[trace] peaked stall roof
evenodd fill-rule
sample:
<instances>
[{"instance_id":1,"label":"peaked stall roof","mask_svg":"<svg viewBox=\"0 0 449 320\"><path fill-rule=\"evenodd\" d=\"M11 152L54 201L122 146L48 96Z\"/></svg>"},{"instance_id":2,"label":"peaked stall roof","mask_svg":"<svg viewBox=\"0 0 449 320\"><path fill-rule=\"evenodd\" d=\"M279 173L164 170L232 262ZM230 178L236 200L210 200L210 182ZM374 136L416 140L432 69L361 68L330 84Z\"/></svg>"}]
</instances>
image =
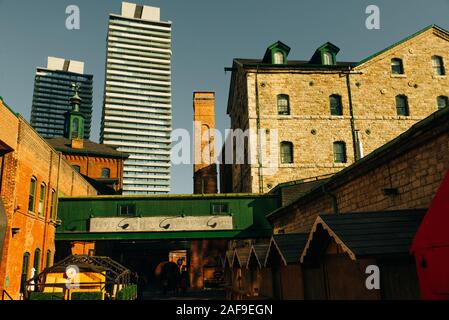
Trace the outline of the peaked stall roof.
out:
<instances>
[{"instance_id":1,"label":"peaked stall roof","mask_svg":"<svg viewBox=\"0 0 449 320\"><path fill-rule=\"evenodd\" d=\"M234 254L233 261L238 263L238 265L242 268L246 268L249 258L251 250L251 247L240 247L234 249Z\"/></svg>"},{"instance_id":2,"label":"peaked stall roof","mask_svg":"<svg viewBox=\"0 0 449 320\"><path fill-rule=\"evenodd\" d=\"M311 255L318 255L323 252L322 243L327 243L326 241L314 244L315 237L318 237L317 231L319 227L323 228L336 243L339 244L352 260L365 256L393 255L408 254L411 242L422 220L425 213L425 209L372 212L337 214L324 214L318 216L313 226L304 249L300 257L301 264L305 261L306 256Z\"/></svg>"},{"instance_id":3,"label":"peaked stall roof","mask_svg":"<svg viewBox=\"0 0 449 320\"><path fill-rule=\"evenodd\" d=\"M251 257L254 256L259 266L259 269L263 268L270 244L268 243L260 243L258 244L253 244L251 247L247 265L247 268L249 268L250 260L251 262Z\"/></svg>"},{"instance_id":4,"label":"peaked stall roof","mask_svg":"<svg viewBox=\"0 0 449 320\"><path fill-rule=\"evenodd\" d=\"M267 266L269 259L272 248L273 249L277 250L281 258L285 265L299 263L299 257L303 250L306 244L308 234L304 233L292 233L288 234L281 234L273 235L271 239L270 244L265 257L264 266Z\"/></svg>"}]
</instances>

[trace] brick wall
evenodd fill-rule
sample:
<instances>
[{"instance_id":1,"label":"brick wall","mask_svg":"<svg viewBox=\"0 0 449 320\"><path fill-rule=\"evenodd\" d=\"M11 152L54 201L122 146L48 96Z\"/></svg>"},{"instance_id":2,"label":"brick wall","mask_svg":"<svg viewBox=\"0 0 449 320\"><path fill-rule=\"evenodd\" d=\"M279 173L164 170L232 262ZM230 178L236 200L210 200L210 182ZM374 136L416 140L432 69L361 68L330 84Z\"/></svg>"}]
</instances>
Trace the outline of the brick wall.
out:
<instances>
[{"instance_id":1,"label":"brick wall","mask_svg":"<svg viewBox=\"0 0 449 320\"><path fill-rule=\"evenodd\" d=\"M196 194L200 193L211 194L218 192L217 175L217 167L214 160L216 152L215 147L214 133L215 127L215 115L214 106L215 92L194 92L193 100L194 120L199 123L199 127L194 128L195 163L194 166L194 193Z\"/></svg>"},{"instance_id":2,"label":"brick wall","mask_svg":"<svg viewBox=\"0 0 449 320\"><path fill-rule=\"evenodd\" d=\"M294 147L294 164L280 164L279 153L264 157L262 180L260 176L258 164L233 166L233 192L267 192L279 183L339 172L354 161L354 149L350 122L349 89L351 90L355 129L359 131L364 153L366 155L397 136L414 124L437 110L437 96L448 95L449 77L433 75L431 59L432 55L440 55L449 64L449 44L447 34L432 28L370 59L354 68L349 77L349 87L345 72L303 70L283 68L273 69L250 67L243 67L235 61L231 84L228 111L231 118L231 128L257 129L257 118L260 117L260 127L263 132L274 129L278 130L278 141L274 144L278 153L280 141L291 141ZM335 163L333 157L333 144L336 140L346 142L347 164ZM277 115L277 94L289 94L291 114L287 116ZM342 97L343 116L330 116L329 99L330 94L338 94ZM397 116L395 97L401 94L408 96L410 116ZM394 56L403 59L405 75L391 75L391 60ZM269 158L277 169L268 174L267 169ZM258 142L254 139L249 142L254 145ZM263 188L259 188L260 181L263 181ZM256 111L259 104L259 115Z\"/></svg>"},{"instance_id":3,"label":"brick wall","mask_svg":"<svg viewBox=\"0 0 449 320\"><path fill-rule=\"evenodd\" d=\"M95 195L96 191L82 176L75 172L68 162L45 142L21 116L16 116L0 102L0 142L9 144L12 151L4 155L4 165L1 172L2 178L1 194L8 220L7 232L0 267L0 291L4 289L15 299L19 298L23 256L26 251L30 254L28 278L33 267L36 249L40 249L39 271L46 267L48 251L52 263L55 250L54 242L55 222L51 214L51 193L53 189L56 195ZM36 188L33 211L29 211L30 182L32 177L36 178ZM41 196L40 185L45 185L45 192L42 196L43 208L39 215L39 205ZM12 236L12 228L18 228L19 232ZM8 130L2 129L8 126Z\"/></svg>"},{"instance_id":4,"label":"brick wall","mask_svg":"<svg viewBox=\"0 0 449 320\"><path fill-rule=\"evenodd\" d=\"M338 175L333 177L320 190L316 190L304 196L285 208L277 215L271 218L275 228L275 232L308 232L318 214L330 213L334 212L334 203L330 194L335 195L339 213L388 210L428 208L445 174L449 168L449 110L445 109L425 120L426 125L417 130L413 128L406 133L406 138L397 139L380 150L376 151L371 157L365 159ZM384 190L393 188L397 189L398 195L386 195Z\"/></svg>"},{"instance_id":5,"label":"brick wall","mask_svg":"<svg viewBox=\"0 0 449 320\"><path fill-rule=\"evenodd\" d=\"M77 155L73 155L65 154L64 157L71 165L76 165L80 167L80 173L86 176L94 179L98 179L102 178L102 169L110 169L110 179L118 179L118 183L116 184L115 189L117 191L121 190L123 186L123 167L124 161L121 159L99 157L83 156Z\"/></svg>"}]
</instances>

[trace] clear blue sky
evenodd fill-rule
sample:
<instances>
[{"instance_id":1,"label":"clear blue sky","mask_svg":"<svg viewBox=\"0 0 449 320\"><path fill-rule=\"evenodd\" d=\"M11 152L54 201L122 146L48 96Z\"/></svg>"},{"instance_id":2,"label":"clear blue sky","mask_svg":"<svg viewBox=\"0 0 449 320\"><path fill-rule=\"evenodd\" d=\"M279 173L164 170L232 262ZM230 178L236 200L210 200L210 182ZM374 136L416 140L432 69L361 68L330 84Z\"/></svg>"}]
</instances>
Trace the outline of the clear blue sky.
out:
<instances>
[{"instance_id":1,"label":"clear blue sky","mask_svg":"<svg viewBox=\"0 0 449 320\"><path fill-rule=\"evenodd\" d=\"M339 60L357 61L433 23L449 30L449 0L370 0L346 0L342 1L328 0L269 0L129 0L137 3L160 7L162 20L169 20L173 22L172 48L173 52L172 78L173 88L173 127L192 129L192 93L196 90L211 90L216 92L216 103L217 127L221 130L227 128L229 122L226 110L230 74L225 75L223 68L231 65L233 58L261 58L269 44L279 40L291 46L290 59L309 59L316 48L328 40L341 48ZM120 13L120 0L0 0L0 94L11 107L29 120L30 115L35 67L46 65L47 55L85 61L85 72L94 74L94 114L91 140L98 141L102 107L108 13ZM192 166L181 165L172 167L172 193L192 193ZM381 13L381 30L367 30L365 26L365 8L372 3L380 7ZM81 12L81 30L70 31L65 28L66 7L72 4L78 5Z\"/></svg>"}]
</instances>

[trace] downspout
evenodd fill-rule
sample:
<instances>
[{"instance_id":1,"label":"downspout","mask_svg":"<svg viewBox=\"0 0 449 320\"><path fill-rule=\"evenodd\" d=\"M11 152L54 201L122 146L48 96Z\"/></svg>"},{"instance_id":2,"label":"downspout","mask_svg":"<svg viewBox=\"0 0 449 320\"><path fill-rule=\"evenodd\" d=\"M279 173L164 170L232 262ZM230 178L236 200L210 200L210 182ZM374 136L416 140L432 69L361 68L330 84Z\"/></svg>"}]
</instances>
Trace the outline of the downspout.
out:
<instances>
[{"instance_id":1,"label":"downspout","mask_svg":"<svg viewBox=\"0 0 449 320\"><path fill-rule=\"evenodd\" d=\"M60 177L61 165L61 157L62 153L60 152L58 152L59 159L58 160L58 166L57 179L56 194L56 198L54 206L55 211L56 209L55 220L58 220L58 214L59 196Z\"/></svg>"},{"instance_id":2,"label":"downspout","mask_svg":"<svg viewBox=\"0 0 449 320\"><path fill-rule=\"evenodd\" d=\"M346 79L348 94L349 108L350 114L351 130L353 146L354 160L355 163L359 158L357 147L358 143L357 142L357 138L355 126L354 111L353 112L352 95L351 90L350 77L351 67L348 67L348 73L346 73Z\"/></svg>"},{"instance_id":3,"label":"downspout","mask_svg":"<svg viewBox=\"0 0 449 320\"><path fill-rule=\"evenodd\" d=\"M257 119L256 117L257 126L258 158L258 165L259 187L259 193L263 193L264 191L263 181L262 166L262 158L261 160L262 154L261 140L260 121L260 116L259 99L258 82L258 78L259 64L257 64L255 79L255 83L256 103L256 109Z\"/></svg>"}]
</instances>

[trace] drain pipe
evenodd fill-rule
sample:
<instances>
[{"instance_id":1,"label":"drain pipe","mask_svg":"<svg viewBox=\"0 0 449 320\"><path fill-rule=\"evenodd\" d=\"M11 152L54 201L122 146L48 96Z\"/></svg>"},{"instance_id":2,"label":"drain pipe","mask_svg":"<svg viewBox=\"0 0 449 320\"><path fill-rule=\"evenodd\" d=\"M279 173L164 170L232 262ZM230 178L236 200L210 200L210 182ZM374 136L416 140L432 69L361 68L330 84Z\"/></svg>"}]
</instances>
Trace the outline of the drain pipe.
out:
<instances>
[{"instance_id":1,"label":"drain pipe","mask_svg":"<svg viewBox=\"0 0 449 320\"><path fill-rule=\"evenodd\" d=\"M256 110L257 118L256 120L257 126L258 156L258 165L259 187L259 193L264 193L263 179L262 168L262 158L261 160L262 154L261 140L260 121L260 115L259 100L258 79L259 64L257 64L255 78L255 83L256 105Z\"/></svg>"},{"instance_id":2,"label":"drain pipe","mask_svg":"<svg viewBox=\"0 0 449 320\"><path fill-rule=\"evenodd\" d=\"M348 71L349 71L346 75L346 81L348 93L348 97L349 105L351 128L353 147L354 158L354 162L355 162L360 159L357 145L357 135L355 127L354 110L353 111L352 97L350 79L350 73L352 69L351 67L348 67Z\"/></svg>"}]
</instances>

